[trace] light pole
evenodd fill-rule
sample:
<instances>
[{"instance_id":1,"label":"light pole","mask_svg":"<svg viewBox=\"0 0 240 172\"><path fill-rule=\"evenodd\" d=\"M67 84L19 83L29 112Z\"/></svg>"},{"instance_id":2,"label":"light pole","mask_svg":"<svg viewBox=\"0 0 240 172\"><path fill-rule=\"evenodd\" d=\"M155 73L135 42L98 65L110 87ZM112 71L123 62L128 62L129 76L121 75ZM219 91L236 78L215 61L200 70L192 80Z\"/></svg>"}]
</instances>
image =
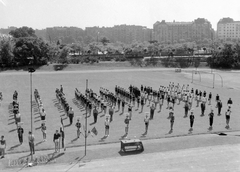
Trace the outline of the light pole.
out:
<instances>
[{"instance_id":1,"label":"light pole","mask_svg":"<svg viewBox=\"0 0 240 172\"><path fill-rule=\"evenodd\" d=\"M87 109L88 107L87 106L87 102L86 105L86 110L85 123L85 157L87 153L86 149L87 151L87 119L88 117L87 114L88 116L87 111L88 113ZM88 80L86 80L86 92L88 88ZM86 94L86 96L87 96L87 95Z\"/></svg>"},{"instance_id":2,"label":"light pole","mask_svg":"<svg viewBox=\"0 0 240 172\"><path fill-rule=\"evenodd\" d=\"M31 114L31 132L33 135L33 128L32 113L32 73L36 72L35 71L35 69L33 68L29 68L28 71L30 74L30 102L31 108L30 106ZM31 153L31 161L33 161L33 153Z\"/></svg>"}]
</instances>

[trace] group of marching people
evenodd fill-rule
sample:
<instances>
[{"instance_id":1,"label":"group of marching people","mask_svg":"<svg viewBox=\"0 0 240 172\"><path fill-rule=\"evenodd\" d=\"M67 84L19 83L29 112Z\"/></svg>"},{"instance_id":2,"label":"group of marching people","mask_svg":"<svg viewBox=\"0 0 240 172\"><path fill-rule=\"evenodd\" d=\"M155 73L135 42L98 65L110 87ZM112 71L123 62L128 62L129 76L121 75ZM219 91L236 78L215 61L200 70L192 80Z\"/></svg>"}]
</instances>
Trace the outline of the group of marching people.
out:
<instances>
[{"instance_id":1,"label":"group of marching people","mask_svg":"<svg viewBox=\"0 0 240 172\"><path fill-rule=\"evenodd\" d=\"M41 120L41 129L43 136L43 141L46 141L46 129L47 131L46 122L46 114L45 110L43 106L42 99L41 101L40 95L37 89L35 89L34 92L35 101L37 105Z\"/></svg>"},{"instance_id":2,"label":"group of marching people","mask_svg":"<svg viewBox=\"0 0 240 172\"><path fill-rule=\"evenodd\" d=\"M189 85L185 85L175 84L170 82L168 86L160 86L159 90L153 90L152 87L146 86L141 85L140 90L137 86L130 85L128 90L118 86L115 87L115 95L110 94L112 96L114 96L114 99L110 99L105 95L109 95L109 91L101 88L101 94L103 98L115 107L118 105L118 110L120 110L120 105L122 105L122 112L123 114L125 105L128 105L128 111L126 114L126 119L123 120L126 125L125 130L125 135L129 134L128 133L129 123L132 118L132 109L135 105L135 100L137 103L137 111L141 104L141 109L140 113L142 113L144 105L148 104L150 107L150 112L146 112L146 115L144 119L145 125L145 135L148 130L149 120L153 120L155 110L156 110L158 103L159 105L159 112L161 112L165 100L167 103L167 109L169 109L169 114L168 118L170 121L170 131L172 131L175 118L174 113L174 108L175 104L180 105L182 101L184 105L185 117L189 116L190 122L190 127L189 131L193 130L194 119L193 104L196 100L196 107L200 106L201 112L201 116L205 115L206 104L211 106L211 112L208 114L209 118L209 130L211 130L213 123L214 111L212 107L212 93L204 91L196 89L190 89ZM228 108L225 113L226 117L226 128L229 129L229 123L231 112L232 101L230 97L227 103ZM219 95L217 94L215 99L216 103L216 107L218 110L218 115L221 115L222 103ZM105 124L108 131L105 133L109 133L109 127L110 111L106 117ZM111 105L109 111L113 108ZM104 134L108 136L110 134Z\"/></svg>"}]
</instances>

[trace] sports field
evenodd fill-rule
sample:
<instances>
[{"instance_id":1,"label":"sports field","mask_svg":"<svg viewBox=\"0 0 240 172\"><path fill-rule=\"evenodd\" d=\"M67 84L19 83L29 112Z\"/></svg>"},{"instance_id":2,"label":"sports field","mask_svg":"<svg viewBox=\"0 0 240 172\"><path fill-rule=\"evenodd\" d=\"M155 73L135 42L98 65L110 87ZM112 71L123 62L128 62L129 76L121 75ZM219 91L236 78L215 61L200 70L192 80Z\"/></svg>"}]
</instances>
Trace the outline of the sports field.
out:
<instances>
[{"instance_id":1,"label":"sports field","mask_svg":"<svg viewBox=\"0 0 240 172\"><path fill-rule=\"evenodd\" d=\"M86 124L82 115L86 112L75 104L74 91L76 87L80 92L84 92L86 87L86 79L88 79L88 88L99 94L99 88L102 87L114 92L115 85L123 87L127 89L131 84L140 88L141 84L145 86L151 86L154 90L158 89L160 85L167 86L170 82L179 83L180 85L189 84L191 88L196 88L207 92L207 96L211 90L213 97L212 105L215 113L212 133L227 131L224 114L227 108L227 100L231 97L233 101L232 115L230 122L230 131L240 130L239 122L240 118L238 114L239 110L239 85L240 73L226 72L217 72L222 76L224 83L222 88L220 79L216 76L215 89L212 88L212 74L201 72L201 83L198 74L194 74L194 80L193 84L191 70L176 73L173 69L155 69L142 70L138 69L104 70L97 70L91 71L87 70L77 71L39 72L38 71L33 74L33 90L38 88L43 104L43 106L46 111L47 141L42 143L42 133L39 127L41 123L35 102L33 102L33 133L35 137L35 150L54 149L53 137L54 131L60 127L60 116L64 118L64 125L69 125L69 120L64 113L59 107L56 100L55 89L63 85L64 92L68 103L73 107L75 113L73 125L69 126L65 128L65 141L66 147L84 145L84 139L82 134L80 139L76 139L76 129L75 125L77 117L81 119L82 124ZM26 72L5 72L0 74L0 90L3 94L3 100L0 107L0 134L5 136L7 143L7 153L25 151L29 151L28 141L27 138L31 120L30 115L30 75ZM170 125L165 101L162 111L158 113L158 107L155 113L154 120L150 120L148 135L142 136L145 130L144 119L145 114L140 112L134 108L133 111L133 117L130 124L128 139L133 138L147 139L165 137L179 136L191 134L208 133L209 119L207 115L210 111L210 106L206 106L206 112L204 117L200 116L200 107L195 108L196 102L193 103L195 118L193 132L189 134L190 123L188 118L184 118L184 112L183 103L175 106L175 121L172 133L169 133ZM111 142L118 142L125 133L124 115L120 115L121 112L115 112L110 127L110 133L109 137L105 139L101 139L104 135L104 117L103 113L99 114L97 123L92 125L93 117L88 118L88 126L90 130L95 126L98 131L98 135L93 137L89 135L87 140L88 144L97 144ZM19 146L16 127L11 109L12 96L15 89L19 93L18 98L20 110L22 118L24 131L23 144ZM223 103L222 115L218 117L215 105L215 97L218 92ZM143 112L149 112L149 107L145 105Z\"/></svg>"}]
</instances>

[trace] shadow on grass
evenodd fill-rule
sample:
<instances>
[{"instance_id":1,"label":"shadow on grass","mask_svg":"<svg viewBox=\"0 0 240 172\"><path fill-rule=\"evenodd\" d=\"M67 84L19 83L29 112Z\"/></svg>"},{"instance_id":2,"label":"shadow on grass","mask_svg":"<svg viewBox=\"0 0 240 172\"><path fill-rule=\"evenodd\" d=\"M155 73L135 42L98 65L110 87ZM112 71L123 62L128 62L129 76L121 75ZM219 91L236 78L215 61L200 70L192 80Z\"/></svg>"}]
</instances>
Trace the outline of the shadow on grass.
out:
<instances>
[{"instance_id":1,"label":"shadow on grass","mask_svg":"<svg viewBox=\"0 0 240 172\"><path fill-rule=\"evenodd\" d=\"M96 123L94 122L93 122L88 125L94 125Z\"/></svg>"},{"instance_id":2,"label":"shadow on grass","mask_svg":"<svg viewBox=\"0 0 240 172\"><path fill-rule=\"evenodd\" d=\"M37 146L44 142L45 141L41 141L37 143L34 145Z\"/></svg>"},{"instance_id":3,"label":"shadow on grass","mask_svg":"<svg viewBox=\"0 0 240 172\"><path fill-rule=\"evenodd\" d=\"M15 123L15 121L14 121L12 122L7 124L10 125Z\"/></svg>"},{"instance_id":4,"label":"shadow on grass","mask_svg":"<svg viewBox=\"0 0 240 172\"><path fill-rule=\"evenodd\" d=\"M34 121L34 123L41 121L41 119Z\"/></svg>"},{"instance_id":5,"label":"shadow on grass","mask_svg":"<svg viewBox=\"0 0 240 172\"><path fill-rule=\"evenodd\" d=\"M48 157L52 156L51 157L51 159L50 157L46 163L47 164L52 161L55 160L65 154L66 153L55 154L57 153L50 153L52 154L48 154Z\"/></svg>"},{"instance_id":6,"label":"shadow on grass","mask_svg":"<svg viewBox=\"0 0 240 172\"><path fill-rule=\"evenodd\" d=\"M18 129L13 129L9 131L9 133L12 132L16 131Z\"/></svg>"},{"instance_id":7,"label":"shadow on grass","mask_svg":"<svg viewBox=\"0 0 240 172\"><path fill-rule=\"evenodd\" d=\"M33 118L35 119L40 118L40 116L36 116L36 117Z\"/></svg>"},{"instance_id":8,"label":"shadow on grass","mask_svg":"<svg viewBox=\"0 0 240 172\"><path fill-rule=\"evenodd\" d=\"M121 140L126 139L128 134L126 133L122 136L121 136L119 140Z\"/></svg>"},{"instance_id":9,"label":"shadow on grass","mask_svg":"<svg viewBox=\"0 0 240 172\"><path fill-rule=\"evenodd\" d=\"M72 141L71 139L71 143L72 143L78 140L78 137L74 138Z\"/></svg>"},{"instance_id":10,"label":"shadow on grass","mask_svg":"<svg viewBox=\"0 0 240 172\"><path fill-rule=\"evenodd\" d=\"M107 137L108 136L106 136L102 137L99 141L100 142L104 142Z\"/></svg>"},{"instance_id":11,"label":"shadow on grass","mask_svg":"<svg viewBox=\"0 0 240 172\"><path fill-rule=\"evenodd\" d=\"M69 125L64 125L64 128L67 127L71 126L71 124L67 124Z\"/></svg>"},{"instance_id":12,"label":"shadow on grass","mask_svg":"<svg viewBox=\"0 0 240 172\"><path fill-rule=\"evenodd\" d=\"M34 129L37 130L41 129L41 126L40 126L36 128Z\"/></svg>"},{"instance_id":13,"label":"shadow on grass","mask_svg":"<svg viewBox=\"0 0 240 172\"><path fill-rule=\"evenodd\" d=\"M18 144L13 146L8 149L8 151L10 151L20 146L21 144L20 143Z\"/></svg>"},{"instance_id":14,"label":"shadow on grass","mask_svg":"<svg viewBox=\"0 0 240 172\"><path fill-rule=\"evenodd\" d=\"M122 156L126 156L131 155L141 154L143 152L138 150L131 151L127 151L125 152L120 150L118 153Z\"/></svg>"},{"instance_id":15,"label":"shadow on grass","mask_svg":"<svg viewBox=\"0 0 240 172\"><path fill-rule=\"evenodd\" d=\"M71 167L70 167L64 172L67 172L73 168L77 163L78 165L78 161L79 163L85 156L84 154L81 158L79 157L75 158L76 163L75 161L75 163L71 162L70 164L72 164ZM80 164L79 167L81 167L85 165L86 164Z\"/></svg>"}]
</instances>

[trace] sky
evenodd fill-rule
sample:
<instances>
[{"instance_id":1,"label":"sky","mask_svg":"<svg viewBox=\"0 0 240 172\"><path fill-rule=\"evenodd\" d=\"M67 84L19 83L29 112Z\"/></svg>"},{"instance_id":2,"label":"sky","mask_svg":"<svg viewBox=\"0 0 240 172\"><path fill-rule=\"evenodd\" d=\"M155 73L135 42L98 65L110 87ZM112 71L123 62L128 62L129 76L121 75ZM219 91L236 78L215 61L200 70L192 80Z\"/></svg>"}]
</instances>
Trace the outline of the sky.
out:
<instances>
[{"instance_id":1,"label":"sky","mask_svg":"<svg viewBox=\"0 0 240 172\"><path fill-rule=\"evenodd\" d=\"M184 21L188 22L193 21L198 18L205 18L211 22L213 28L216 30L217 23L221 18L226 17L232 18L236 21L240 21L240 0L0 0L0 28L6 28L12 26L19 27L26 26L31 27L34 29L43 29L47 27L62 26L67 26L68 27L73 26L82 28L95 26L104 27L112 27L115 25L127 24L128 25L138 25L145 26L149 28L153 28L153 24L157 21L161 21L164 20L168 22L177 21Z\"/></svg>"}]
</instances>

